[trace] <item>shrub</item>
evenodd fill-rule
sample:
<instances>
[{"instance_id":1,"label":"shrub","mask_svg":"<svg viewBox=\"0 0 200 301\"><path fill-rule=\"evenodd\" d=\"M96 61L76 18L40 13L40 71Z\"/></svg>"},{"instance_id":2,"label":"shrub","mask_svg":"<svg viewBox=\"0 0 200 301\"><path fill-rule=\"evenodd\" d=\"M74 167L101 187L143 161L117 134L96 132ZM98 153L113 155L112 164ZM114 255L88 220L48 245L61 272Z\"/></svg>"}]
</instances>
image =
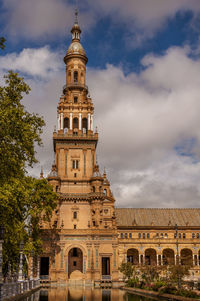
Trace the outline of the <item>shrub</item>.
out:
<instances>
[{"instance_id":1,"label":"shrub","mask_svg":"<svg viewBox=\"0 0 200 301\"><path fill-rule=\"evenodd\" d=\"M155 282L153 286L152 287L153 291L159 291L160 289L161 288L166 286L167 285L166 282L162 281L157 280L159 281Z\"/></svg>"},{"instance_id":2,"label":"shrub","mask_svg":"<svg viewBox=\"0 0 200 301\"><path fill-rule=\"evenodd\" d=\"M200 296L197 295L197 293L191 290L179 289L178 291L177 289L176 295L178 295L190 298L198 298L199 300Z\"/></svg>"},{"instance_id":3,"label":"shrub","mask_svg":"<svg viewBox=\"0 0 200 301\"><path fill-rule=\"evenodd\" d=\"M134 278L130 278L127 282L127 286L130 287L138 287L139 285L139 280Z\"/></svg>"}]
</instances>

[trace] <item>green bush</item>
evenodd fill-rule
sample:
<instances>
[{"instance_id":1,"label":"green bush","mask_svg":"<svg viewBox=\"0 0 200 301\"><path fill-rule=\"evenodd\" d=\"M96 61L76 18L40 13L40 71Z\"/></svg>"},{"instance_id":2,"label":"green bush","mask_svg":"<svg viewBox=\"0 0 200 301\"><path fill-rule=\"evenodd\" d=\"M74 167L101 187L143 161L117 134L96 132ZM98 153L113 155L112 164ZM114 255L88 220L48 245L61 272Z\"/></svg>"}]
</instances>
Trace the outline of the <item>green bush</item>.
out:
<instances>
[{"instance_id":1,"label":"green bush","mask_svg":"<svg viewBox=\"0 0 200 301\"><path fill-rule=\"evenodd\" d=\"M166 286L167 285L166 282L158 280L158 281L155 282L152 287L153 291L159 291L161 288Z\"/></svg>"},{"instance_id":2,"label":"green bush","mask_svg":"<svg viewBox=\"0 0 200 301\"><path fill-rule=\"evenodd\" d=\"M127 282L127 286L130 287L138 287L139 286L139 282L138 279L132 278L130 278Z\"/></svg>"},{"instance_id":3,"label":"green bush","mask_svg":"<svg viewBox=\"0 0 200 301\"><path fill-rule=\"evenodd\" d=\"M199 300L200 296L197 295L196 292L195 292L191 290L179 289L178 291L177 289L176 295L182 296L190 298L198 298Z\"/></svg>"},{"instance_id":4,"label":"green bush","mask_svg":"<svg viewBox=\"0 0 200 301\"><path fill-rule=\"evenodd\" d=\"M175 286L169 285L167 285L162 287L159 289L160 294L161 293L162 294L166 293L167 294L176 294L177 290Z\"/></svg>"},{"instance_id":5,"label":"green bush","mask_svg":"<svg viewBox=\"0 0 200 301\"><path fill-rule=\"evenodd\" d=\"M170 294L186 297L191 298L195 298L200 299L200 295L199 297L195 292L191 290L181 289L177 289L176 287L171 285L166 285L168 286L164 286L159 289L159 292L162 294L167 293L165 294Z\"/></svg>"}]
</instances>

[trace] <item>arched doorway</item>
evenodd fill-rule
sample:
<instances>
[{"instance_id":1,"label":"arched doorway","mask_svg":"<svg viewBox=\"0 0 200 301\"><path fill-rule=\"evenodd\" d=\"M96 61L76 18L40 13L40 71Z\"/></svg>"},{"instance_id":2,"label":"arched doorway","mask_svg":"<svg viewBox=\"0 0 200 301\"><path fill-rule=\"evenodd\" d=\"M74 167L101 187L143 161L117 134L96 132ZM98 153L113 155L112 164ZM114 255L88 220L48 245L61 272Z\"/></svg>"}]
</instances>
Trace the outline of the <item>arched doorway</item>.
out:
<instances>
[{"instance_id":1,"label":"arched doorway","mask_svg":"<svg viewBox=\"0 0 200 301\"><path fill-rule=\"evenodd\" d=\"M163 252L163 265L174 265L175 263L174 254L174 250L172 249L166 248L168 249L164 249Z\"/></svg>"},{"instance_id":2,"label":"arched doorway","mask_svg":"<svg viewBox=\"0 0 200 301\"><path fill-rule=\"evenodd\" d=\"M147 249L145 251L145 264L148 265L157 265L156 254L156 250L151 248Z\"/></svg>"},{"instance_id":3,"label":"arched doorway","mask_svg":"<svg viewBox=\"0 0 200 301\"><path fill-rule=\"evenodd\" d=\"M139 253L137 249L131 248L132 249L128 249L127 254L127 261L132 263L134 265L138 265L139 263Z\"/></svg>"},{"instance_id":4,"label":"arched doorway","mask_svg":"<svg viewBox=\"0 0 200 301\"><path fill-rule=\"evenodd\" d=\"M83 272L83 254L81 249L79 248L73 248L69 251L68 256L68 277L70 277L70 275L72 272L77 271Z\"/></svg>"},{"instance_id":5,"label":"arched doorway","mask_svg":"<svg viewBox=\"0 0 200 301\"><path fill-rule=\"evenodd\" d=\"M180 253L181 265L192 265L193 261L193 255L192 250L185 248L186 249L182 249Z\"/></svg>"}]
</instances>

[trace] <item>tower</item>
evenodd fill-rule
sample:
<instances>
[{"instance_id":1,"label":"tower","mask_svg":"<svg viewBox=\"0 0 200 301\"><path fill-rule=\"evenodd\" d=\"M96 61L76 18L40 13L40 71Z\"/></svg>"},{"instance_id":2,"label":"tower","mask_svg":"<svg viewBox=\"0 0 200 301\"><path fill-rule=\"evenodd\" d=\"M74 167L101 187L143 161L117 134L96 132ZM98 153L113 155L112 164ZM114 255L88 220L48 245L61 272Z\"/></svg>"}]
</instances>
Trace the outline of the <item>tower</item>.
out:
<instances>
[{"instance_id":1,"label":"tower","mask_svg":"<svg viewBox=\"0 0 200 301\"><path fill-rule=\"evenodd\" d=\"M58 195L59 201L58 207L55 211L52 218L51 225L57 233L57 238L53 238L53 245L46 244L47 254L50 254L49 261L51 278L57 280L58 277L64 280L81 278L99 281L104 274L108 277L117 277L118 273L116 260L116 227L114 207L114 200L110 188L110 184L105 173L101 175L95 154L98 140L98 134L94 129L93 119L94 111L94 106L86 84L86 65L88 60L85 51L80 42L80 38L81 30L79 25L76 10L75 17L75 22L71 30L72 36L72 41L65 55L64 60L66 67L66 82L63 89L57 109L58 119L57 130L54 130L53 137L53 143L55 155L55 160L48 178L49 183L51 184Z\"/></svg>"}]
</instances>

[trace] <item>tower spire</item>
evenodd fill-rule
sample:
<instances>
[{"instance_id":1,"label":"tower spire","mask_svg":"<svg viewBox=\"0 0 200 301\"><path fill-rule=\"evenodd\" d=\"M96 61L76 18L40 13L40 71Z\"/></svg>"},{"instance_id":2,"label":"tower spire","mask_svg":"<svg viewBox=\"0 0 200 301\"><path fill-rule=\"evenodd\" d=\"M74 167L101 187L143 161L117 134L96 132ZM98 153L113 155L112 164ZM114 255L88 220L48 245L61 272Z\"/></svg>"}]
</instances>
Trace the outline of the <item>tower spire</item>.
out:
<instances>
[{"instance_id":1,"label":"tower spire","mask_svg":"<svg viewBox=\"0 0 200 301\"><path fill-rule=\"evenodd\" d=\"M75 13L75 22L73 23L78 24L78 9L76 4Z\"/></svg>"}]
</instances>

